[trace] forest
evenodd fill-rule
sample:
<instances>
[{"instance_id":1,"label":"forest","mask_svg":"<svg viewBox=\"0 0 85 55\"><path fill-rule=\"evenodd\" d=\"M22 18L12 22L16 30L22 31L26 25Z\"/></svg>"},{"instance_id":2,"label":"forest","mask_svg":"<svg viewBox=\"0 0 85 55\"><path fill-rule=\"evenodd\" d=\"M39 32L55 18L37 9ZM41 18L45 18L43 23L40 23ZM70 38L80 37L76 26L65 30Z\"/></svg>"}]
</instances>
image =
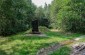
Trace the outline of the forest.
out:
<instances>
[{"instance_id":1,"label":"forest","mask_svg":"<svg viewBox=\"0 0 85 55\"><path fill-rule=\"evenodd\" d=\"M85 51L85 0L53 0L50 5L45 3L44 7L40 6L41 7L37 7L32 1L33 0L0 0L0 55L72 55L72 54L74 55L78 54L83 55ZM38 20L38 24L33 24L31 23L36 20ZM37 28L39 33L37 33L36 29L36 25L38 25L38 27ZM36 33L34 35L33 29L33 25L35 29L34 29Z\"/></svg>"}]
</instances>

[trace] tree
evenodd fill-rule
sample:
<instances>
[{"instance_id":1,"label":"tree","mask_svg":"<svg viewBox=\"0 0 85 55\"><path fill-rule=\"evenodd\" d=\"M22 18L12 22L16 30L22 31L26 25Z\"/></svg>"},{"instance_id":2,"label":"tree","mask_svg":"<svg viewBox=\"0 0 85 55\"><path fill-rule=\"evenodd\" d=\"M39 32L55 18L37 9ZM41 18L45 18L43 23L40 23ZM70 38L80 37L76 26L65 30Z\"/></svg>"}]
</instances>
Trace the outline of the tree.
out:
<instances>
[{"instance_id":1,"label":"tree","mask_svg":"<svg viewBox=\"0 0 85 55\"><path fill-rule=\"evenodd\" d=\"M44 8L40 7L37 8L35 12L35 18L39 20L39 24L40 26L44 26L49 27L50 23L49 17L50 19L49 14L49 5L48 7L46 3Z\"/></svg>"},{"instance_id":2,"label":"tree","mask_svg":"<svg viewBox=\"0 0 85 55\"><path fill-rule=\"evenodd\" d=\"M57 16L58 18L57 14L58 14L60 9L61 9L65 6L66 6L69 1L70 0L53 0L52 4L50 6L50 14L51 24L53 28L59 28L59 25L61 25L57 23L58 21Z\"/></svg>"},{"instance_id":3,"label":"tree","mask_svg":"<svg viewBox=\"0 0 85 55\"><path fill-rule=\"evenodd\" d=\"M33 18L31 17L34 13L34 10L35 8L31 1L32 0L4 0L2 4L1 3L0 13L1 11L0 16L0 35L8 35L13 34L17 32L23 31L28 29L29 25L28 27L30 20ZM29 21L28 22L28 20L29 20Z\"/></svg>"},{"instance_id":4,"label":"tree","mask_svg":"<svg viewBox=\"0 0 85 55\"><path fill-rule=\"evenodd\" d=\"M62 29L66 31L80 32L84 32L85 30L85 20L84 22L85 18L85 15L84 17L85 13L85 6L84 8L85 4L85 1L83 0L62 0L64 1L61 0L57 1L59 0L54 0L52 4L51 5L51 10L52 8L51 13L51 17L55 17L51 19L56 20L55 23L56 21L57 27L58 28ZM55 14L54 16L52 15ZM57 11L57 12L56 13L56 11Z\"/></svg>"}]
</instances>

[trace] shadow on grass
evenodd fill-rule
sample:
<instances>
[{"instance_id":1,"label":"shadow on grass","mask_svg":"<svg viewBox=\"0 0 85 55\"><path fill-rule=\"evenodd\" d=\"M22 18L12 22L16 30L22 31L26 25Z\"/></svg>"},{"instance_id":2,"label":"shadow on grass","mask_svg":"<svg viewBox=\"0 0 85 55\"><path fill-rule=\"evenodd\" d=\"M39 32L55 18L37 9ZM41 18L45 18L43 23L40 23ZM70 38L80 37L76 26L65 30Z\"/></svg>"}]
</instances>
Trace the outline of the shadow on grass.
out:
<instances>
[{"instance_id":1,"label":"shadow on grass","mask_svg":"<svg viewBox=\"0 0 85 55\"><path fill-rule=\"evenodd\" d=\"M31 36L27 36L19 35L15 35L17 36L9 37L10 41L17 40L40 40L45 39L43 40L48 39L50 38L48 37L43 37Z\"/></svg>"},{"instance_id":2,"label":"shadow on grass","mask_svg":"<svg viewBox=\"0 0 85 55\"><path fill-rule=\"evenodd\" d=\"M0 55L7 55L6 52L5 52L2 50L0 50Z\"/></svg>"},{"instance_id":3,"label":"shadow on grass","mask_svg":"<svg viewBox=\"0 0 85 55\"><path fill-rule=\"evenodd\" d=\"M81 34L75 33L68 33L62 32L58 32L48 31L50 32L45 32L45 34L49 37L43 37L31 36L25 36L25 34L20 34L12 36L10 36L8 42L10 42L16 40L22 40L20 41L27 40L25 41L29 40L33 41L42 40L47 40L53 38L51 37L58 39L56 38L60 38L64 40L65 39L71 39L81 36Z\"/></svg>"},{"instance_id":4,"label":"shadow on grass","mask_svg":"<svg viewBox=\"0 0 85 55\"><path fill-rule=\"evenodd\" d=\"M51 37L57 37L65 39L72 39L78 37L79 37L83 34L76 33L72 33L66 32L68 33L64 32L56 32L50 31L52 32L47 32L47 35Z\"/></svg>"}]
</instances>

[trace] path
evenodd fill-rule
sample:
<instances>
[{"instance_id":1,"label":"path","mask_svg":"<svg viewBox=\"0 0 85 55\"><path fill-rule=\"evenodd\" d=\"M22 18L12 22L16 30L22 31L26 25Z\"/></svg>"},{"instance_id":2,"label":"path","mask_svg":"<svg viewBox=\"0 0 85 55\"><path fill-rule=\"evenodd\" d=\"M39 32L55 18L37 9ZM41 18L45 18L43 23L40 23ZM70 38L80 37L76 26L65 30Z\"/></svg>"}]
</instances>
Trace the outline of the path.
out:
<instances>
[{"instance_id":1,"label":"path","mask_svg":"<svg viewBox=\"0 0 85 55\"><path fill-rule=\"evenodd\" d=\"M78 38L72 39L73 40L64 41L59 44L53 44L47 47L43 48L38 51L36 55L47 55L51 54L55 51L61 48L62 46L71 44L77 41L78 41L84 37L82 36L85 36L85 35L83 35ZM73 53L72 52L72 54L73 54Z\"/></svg>"},{"instance_id":2,"label":"path","mask_svg":"<svg viewBox=\"0 0 85 55\"><path fill-rule=\"evenodd\" d=\"M77 42L73 44L72 47L72 53L69 55L85 55L85 42ZM81 39L85 38L85 35L84 35L80 37L75 39L75 40L79 41Z\"/></svg>"}]
</instances>

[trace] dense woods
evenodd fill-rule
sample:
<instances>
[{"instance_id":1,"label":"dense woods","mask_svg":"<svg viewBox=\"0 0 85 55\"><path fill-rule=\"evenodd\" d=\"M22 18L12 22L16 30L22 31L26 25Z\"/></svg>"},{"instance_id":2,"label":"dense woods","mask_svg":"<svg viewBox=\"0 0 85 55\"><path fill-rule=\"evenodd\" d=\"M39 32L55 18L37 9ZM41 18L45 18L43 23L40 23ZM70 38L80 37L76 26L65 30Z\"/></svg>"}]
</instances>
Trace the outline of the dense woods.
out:
<instances>
[{"instance_id":1,"label":"dense woods","mask_svg":"<svg viewBox=\"0 0 85 55\"><path fill-rule=\"evenodd\" d=\"M50 14L52 15L50 15L52 20L54 21L52 22L56 25L52 25L57 27L55 28L61 29L66 31L79 32L85 32L85 1L83 0L54 0L51 5L51 10L50 8L51 12Z\"/></svg>"},{"instance_id":2,"label":"dense woods","mask_svg":"<svg viewBox=\"0 0 85 55\"><path fill-rule=\"evenodd\" d=\"M0 6L0 35L7 35L14 34L14 33L26 30L29 28L29 24L31 21L33 17L34 13L35 7L31 0L2 0Z\"/></svg>"},{"instance_id":3,"label":"dense woods","mask_svg":"<svg viewBox=\"0 0 85 55\"><path fill-rule=\"evenodd\" d=\"M50 5L45 4L45 6L43 8L42 6L37 8L35 11L35 17L39 20L39 24L40 26L44 26L50 28L50 13L49 15L50 12L49 7L50 9Z\"/></svg>"},{"instance_id":4,"label":"dense woods","mask_svg":"<svg viewBox=\"0 0 85 55\"><path fill-rule=\"evenodd\" d=\"M0 0L0 35L8 35L16 33L22 31L28 30L31 26L31 21L34 20L38 19L39 21L39 25L42 26L47 26L45 27L56 29L60 29L65 31L80 32L84 32L85 30L85 6L84 8L85 4L85 1L83 0L53 0L52 3L53 4L47 5L46 3L44 7L40 6L42 7L37 7L33 4L31 0Z\"/></svg>"}]
</instances>

